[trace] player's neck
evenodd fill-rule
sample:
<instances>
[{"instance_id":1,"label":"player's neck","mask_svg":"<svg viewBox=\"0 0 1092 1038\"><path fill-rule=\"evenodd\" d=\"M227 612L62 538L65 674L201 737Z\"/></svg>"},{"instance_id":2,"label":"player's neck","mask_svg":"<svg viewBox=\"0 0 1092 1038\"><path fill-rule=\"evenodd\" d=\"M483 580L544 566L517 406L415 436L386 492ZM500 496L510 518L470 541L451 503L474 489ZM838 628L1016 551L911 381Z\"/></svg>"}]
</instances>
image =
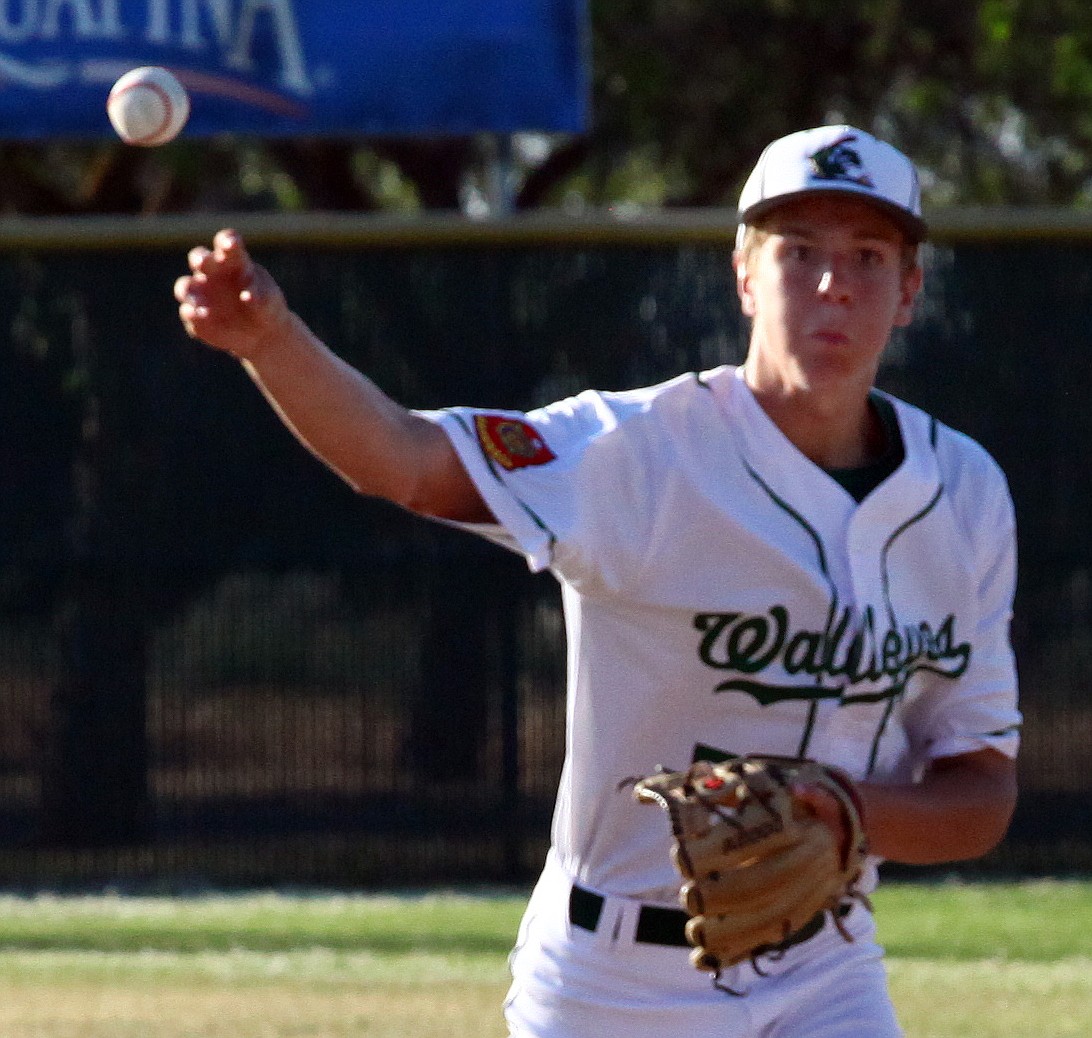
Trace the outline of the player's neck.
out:
<instances>
[{"instance_id":1,"label":"player's neck","mask_svg":"<svg viewBox=\"0 0 1092 1038\"><path fill-rule=\"evenodd\" d=\"M867 465L883 454L887 444L886 434L882 423L869 403L870 384L860 386L843 384L837 391L818 392L812 388L752 381L748 371L748 383L758 403L790 442L816 465L826 469L850 469Z\"/></svg>"}]
</instances>

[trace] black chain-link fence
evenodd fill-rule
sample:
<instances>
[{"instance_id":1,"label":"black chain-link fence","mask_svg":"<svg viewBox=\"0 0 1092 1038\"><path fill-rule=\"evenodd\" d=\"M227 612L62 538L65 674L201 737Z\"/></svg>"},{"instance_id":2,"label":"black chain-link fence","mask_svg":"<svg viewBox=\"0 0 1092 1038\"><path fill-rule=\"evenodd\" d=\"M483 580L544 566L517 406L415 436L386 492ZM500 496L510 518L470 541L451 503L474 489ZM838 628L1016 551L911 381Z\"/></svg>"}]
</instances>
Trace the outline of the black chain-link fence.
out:
<instances>
[{"instance_id":1,"label":"black chain-link fence","mask_svg":"<svg viewBox=\"0 0 1092 1038\"><path fill-rule=\"evenodd\" d=\"M526 880L541 864L563 744L563 633L556 585L500 549L353 494L290 438L235 363L185 339L170 294L188 245L207 237L206 227L179 227L157 238L137 223L104 230L82 224L0 238L0 479L0 884L165 883L373 883ZM742 357L744 335L728 263L732 226L609 229L403 232L397 240L374 228L334 238L321 222L290 233L255 232L251 240L298 310L327 342L405 404L426 407L460 403L527 408L587 387L624 388ZM1009 839L979 867L1019 873L1092 868L1092 418L1090 414L1092 239L997 235L937 244L927 252L928 287L916 324L892 346L883 384L985 443L1009 474L1020 521L1021 577L1015 630L1026 715L1021 805Z\"/></svg>"}]
</instances>

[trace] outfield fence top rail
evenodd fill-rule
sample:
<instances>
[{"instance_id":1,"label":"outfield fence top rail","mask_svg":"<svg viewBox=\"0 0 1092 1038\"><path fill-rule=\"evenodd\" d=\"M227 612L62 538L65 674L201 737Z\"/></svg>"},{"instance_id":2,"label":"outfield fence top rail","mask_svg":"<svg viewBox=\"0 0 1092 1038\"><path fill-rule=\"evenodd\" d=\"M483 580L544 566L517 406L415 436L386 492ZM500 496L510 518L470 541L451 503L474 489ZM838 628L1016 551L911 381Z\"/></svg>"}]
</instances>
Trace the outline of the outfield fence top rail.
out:
<instances>
[{"instance_id":1,"label":"outfield fence top rail","mask_svg":"<svg viewBox=\"0 0 1092 1038\"><path fill-rule=\"evenodd\" d=\"M621 207L570 214L555 210L540 210L497 218L471 218L453 213L432 212L413 214L309 212L253 213L201 213L160 215L0 216L0 251L27 249L64 251L140 247L184 247L209 237L222 227L235 227L255 245L276 245L302 241L323 247L394 248L459 246L530 247L541 245L580 246L702 244L732 246L737 223L734 209L635 210ZM1028 240L1092 241L1092 210L1039 207L960 207L929 212L930 239L939 246L964 242Z\"/></svg>"}]
</instances>

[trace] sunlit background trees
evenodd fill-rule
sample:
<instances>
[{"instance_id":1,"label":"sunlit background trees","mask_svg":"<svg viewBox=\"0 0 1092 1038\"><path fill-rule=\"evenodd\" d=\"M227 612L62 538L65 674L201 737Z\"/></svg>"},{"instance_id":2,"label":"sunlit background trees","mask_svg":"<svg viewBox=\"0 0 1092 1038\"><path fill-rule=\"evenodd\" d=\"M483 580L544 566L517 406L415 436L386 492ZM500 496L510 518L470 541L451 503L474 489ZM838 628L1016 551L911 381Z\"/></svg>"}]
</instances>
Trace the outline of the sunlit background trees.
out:
<instances>
[{"instance_id":1,"label":"sunlit background trees","mask_svg":"<svg viewBox=\"0 0 1092 1038\"><path fill-rule=\"evenodd\" d=\"M1092 7L1063 0L916 0L591 0L592 117L588 133L577 136L519 135L512 137L259 139L233 136L180 142L149 152L110 141L0 144L0 214L50 214L284 210L389 211L449 210L481 216L502 209L732 205L746 171L765 142L790 130L841 119L877 131L912 154L923 170L927 205L984 204L1092 206Z\"/></svg>"}]
</instances>

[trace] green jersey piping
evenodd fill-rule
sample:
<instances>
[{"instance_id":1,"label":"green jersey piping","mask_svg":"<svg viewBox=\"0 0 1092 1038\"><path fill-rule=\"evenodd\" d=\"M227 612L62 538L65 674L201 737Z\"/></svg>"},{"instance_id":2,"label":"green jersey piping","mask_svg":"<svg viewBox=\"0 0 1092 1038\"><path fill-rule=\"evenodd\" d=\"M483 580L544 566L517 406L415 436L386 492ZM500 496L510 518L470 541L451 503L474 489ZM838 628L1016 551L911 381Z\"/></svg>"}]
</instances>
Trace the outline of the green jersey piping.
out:
<instances>
[{"instance_id":1,"label":"green jersey piping","mask_svg":"<svg viewBox=\"0 0 1092 1038\"><path fill-rule=\"evenodd\" d=\"M808 534L815 546L820 570L830 589L830 600L824 638L828 636L838 611L838 595L836 586L830 575L824 546L820 535L801 514L785 501L767 484L750 464L744 461L745 469L751 477L769 497L773 503L791 517ZM814 729L820 699L815 699L809 704L805 723L798 749L798 756L803 757L807 755L807 751ZM815 683L822 684L822 678L817 674Z\"/></svg>"},{"instance_id":2,"label":"green jersey piping","mask_svg":"<svg viewBox=\"0 0 1092 1038\"><path fill-rule=\"evenodd\" d=\"M556 542L556 536L553 532L537 513L518 497L501 477L494 461L468 426L462 415L454 412L450 412L469 439L476 443L481 454L484 462L498 484L502 485L528 517L548 536L550 554L552 558Z\"/></svg>"}]
</instances>

